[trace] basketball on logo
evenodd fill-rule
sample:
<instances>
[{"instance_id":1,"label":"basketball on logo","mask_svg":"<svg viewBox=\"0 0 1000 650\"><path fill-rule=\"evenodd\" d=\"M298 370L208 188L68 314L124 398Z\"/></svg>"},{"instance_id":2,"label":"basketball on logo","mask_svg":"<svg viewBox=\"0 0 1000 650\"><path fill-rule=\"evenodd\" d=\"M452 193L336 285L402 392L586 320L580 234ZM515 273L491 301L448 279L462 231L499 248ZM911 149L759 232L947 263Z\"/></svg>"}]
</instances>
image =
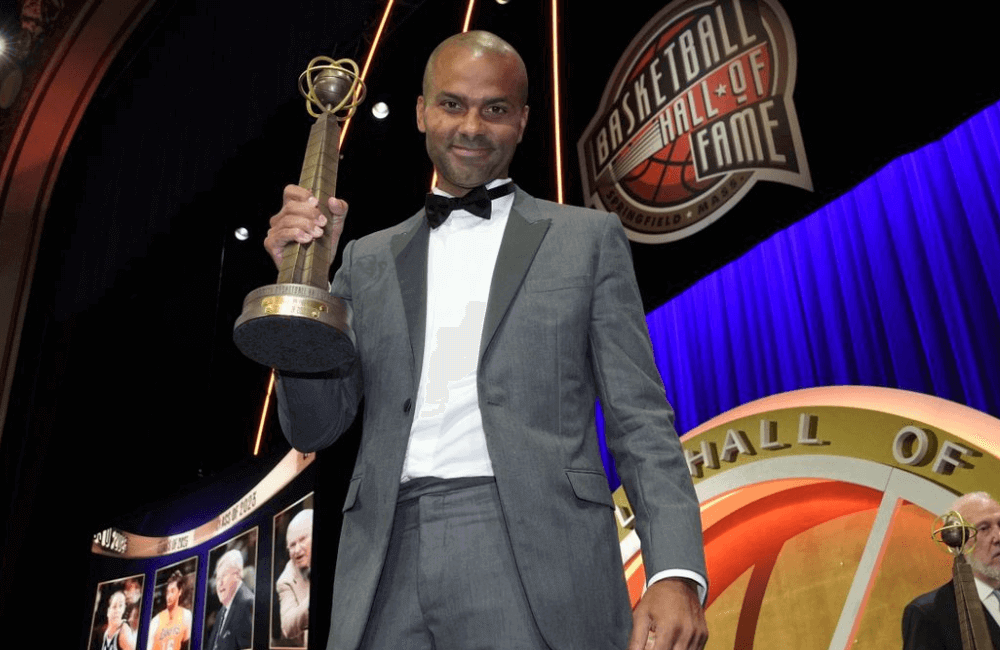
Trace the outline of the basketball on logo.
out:
<instances>
[{"instance_id":1,"label":"basketball on logo","mask_svg":"<svg viewBox=\"0 0 1000 650\"><path fill-rule=\"evenodd\" d=\"M697 179L690 148L686 140L676 140L640 163L619 180L619 187L640 203L667 205L681 204L702 193L718 181L714 179L700 181Z\"/></svg>"}]
</instances>

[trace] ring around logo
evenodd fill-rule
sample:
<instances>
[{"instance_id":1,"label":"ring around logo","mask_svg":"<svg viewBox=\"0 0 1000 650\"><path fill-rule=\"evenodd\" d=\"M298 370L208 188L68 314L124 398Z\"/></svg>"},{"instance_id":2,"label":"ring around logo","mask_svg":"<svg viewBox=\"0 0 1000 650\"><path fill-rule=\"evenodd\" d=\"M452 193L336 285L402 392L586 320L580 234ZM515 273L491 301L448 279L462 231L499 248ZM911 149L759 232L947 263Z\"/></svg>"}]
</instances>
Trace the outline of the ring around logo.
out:
<instances>
[{"instance_id":1,"label":"ring around logo","mask_svg":"<svg viewBox=\"0 0 1000 650\"><path fill-rule=\"evenodd\" d=\"M773 0L681 0L665 7L642 28L618 63L604 93L600 106L577 145L587 204L619 214L630 240L647 243L663 243L678 240L705 228L731 209L758 180L775 181L813 190L792 97L797 62L794 37L784 9Z\"/></svg>"}]
</instances>

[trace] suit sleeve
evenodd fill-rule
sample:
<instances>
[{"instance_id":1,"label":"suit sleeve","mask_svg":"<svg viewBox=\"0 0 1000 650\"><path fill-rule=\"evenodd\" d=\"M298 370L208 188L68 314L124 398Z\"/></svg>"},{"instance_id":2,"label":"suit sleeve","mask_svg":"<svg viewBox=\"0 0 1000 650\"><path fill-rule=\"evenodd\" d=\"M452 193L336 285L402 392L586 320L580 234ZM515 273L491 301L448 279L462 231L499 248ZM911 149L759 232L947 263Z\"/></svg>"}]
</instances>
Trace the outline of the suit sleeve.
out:
<instances>
[{"instance_id":1,"label":"suit sleeve","mask_svg":"<svg viewBox=\"0 0 1000 650\"><path fill-rule=\"evenodd\" d=\"M253 625L254 605L255 607L254 594L245 584L240 587L242 595L244 596L241 617L236 635L237 647L241 649L252 648Z\"/></svg>"},{"instance_id":2,"label":"suit sleeve","mask_svg":"<svg viewBox=\"0 0 1000 650\"><path fill-rule=\"evenodd\" d=\"M604 412L607 444L616 462L616 467L636 517L636 530L641 544L646 576L678 568L706 577L699 506L677 434L673 426L673 412L666 400L664 388L656 367L625 233L617 217L608 215L598 255L591 312L590 345L599 398Z\"/></svg>"},{"instance_id":3,"label":"suit sleeve","mask_svg":"<svg viewBox=\"0 0 1000 650\"><path fill-rule=\"evenodd\" d=\"M300 451L307 452L324 448L336 441L355 419L363 392L360 360L356 354L353 358L347 359L341 367L327 373L303 374L282 373L277 382L278 414L283 433L293 447ZM346 304L349 324L352 320L351 295L351 258L354 241L344 248L343 260L331 286L331 293L341 298ZM349 335L356 346L356 339L352 330Z\"/></svg>"}]
</instances>

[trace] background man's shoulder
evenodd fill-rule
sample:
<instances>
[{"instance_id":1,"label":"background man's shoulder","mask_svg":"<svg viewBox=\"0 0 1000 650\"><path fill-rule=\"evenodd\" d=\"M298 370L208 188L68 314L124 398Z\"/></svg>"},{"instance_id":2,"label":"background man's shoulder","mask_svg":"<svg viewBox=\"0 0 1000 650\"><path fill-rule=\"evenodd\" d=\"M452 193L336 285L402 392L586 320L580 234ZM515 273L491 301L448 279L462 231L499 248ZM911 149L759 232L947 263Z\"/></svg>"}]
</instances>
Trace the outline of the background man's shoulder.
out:
<instances>
[{"instance_id":1,"label":"background man's shoulder","mask_svg":"<svg viewBox=\"0 0 1000 650\"><path fill-rule=\"evenodd\" d=\"M953 583L949 582L936 589L915 598L908 604L907 608L916 609L926 613L950 608L949 612L955 610L955 600Z\"/></svg>"}]
</instances>

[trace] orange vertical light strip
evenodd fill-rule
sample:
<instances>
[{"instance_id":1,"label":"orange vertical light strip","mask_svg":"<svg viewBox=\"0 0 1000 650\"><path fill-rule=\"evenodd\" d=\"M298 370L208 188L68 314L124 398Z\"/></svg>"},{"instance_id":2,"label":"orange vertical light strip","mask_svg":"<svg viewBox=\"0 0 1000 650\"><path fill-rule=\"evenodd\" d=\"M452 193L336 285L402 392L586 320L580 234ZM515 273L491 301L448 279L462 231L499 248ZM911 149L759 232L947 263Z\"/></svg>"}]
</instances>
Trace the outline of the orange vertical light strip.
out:
<instances>
[{"instance_id":1,"label":"orange vertical light strip","mask_svg":"<svg viewBox=\"0 0 1000 650\"><path fill-rule=\"evenodd\" d=\"M381 37L395 1L396 0L388 0L387 4L366 60L360 75L362 83L365 80L374 56L380 42ZM351 120L350 118L344 121L341 133L339 143L342 147Z\"/></svg>"},{"instance_id":2,"label":"orange vertical light strip","mask_svg":"<svg viewBox=\"0 0 1000 650\"><path fill-rule=\"evenodd\" d=\"M274 388L276 372L272 369L264 403L256 440L253 453L254 457L258 455L262 438L262 435L268 412L270 399Z\"/></svg>"},{"instance_id":3,"label":"orange vertical light strip","mask_svg":"<svg viewBox=\"0 0 1000 650\"><path fill-rule=\"evenodd\" d=\"M464 22L462 30L463 33L468 31L471 22L471 18L473 10L475 4L475 0L469 0L467 8Z\"/></svg>"},{"instance_id":4,"label":"orange vertical light strip","mask_svg":"<svg viewBox=\"0 0 1000 650\"><path fill-rule=\"evenodd\" d=\"M564 203L561 133L560 79L558 26L559 22L558 11L558 0L552 0L551 4L552 34L553 89L553 108L556 175L556 202Z\"/></svg>"}]
</instances>

